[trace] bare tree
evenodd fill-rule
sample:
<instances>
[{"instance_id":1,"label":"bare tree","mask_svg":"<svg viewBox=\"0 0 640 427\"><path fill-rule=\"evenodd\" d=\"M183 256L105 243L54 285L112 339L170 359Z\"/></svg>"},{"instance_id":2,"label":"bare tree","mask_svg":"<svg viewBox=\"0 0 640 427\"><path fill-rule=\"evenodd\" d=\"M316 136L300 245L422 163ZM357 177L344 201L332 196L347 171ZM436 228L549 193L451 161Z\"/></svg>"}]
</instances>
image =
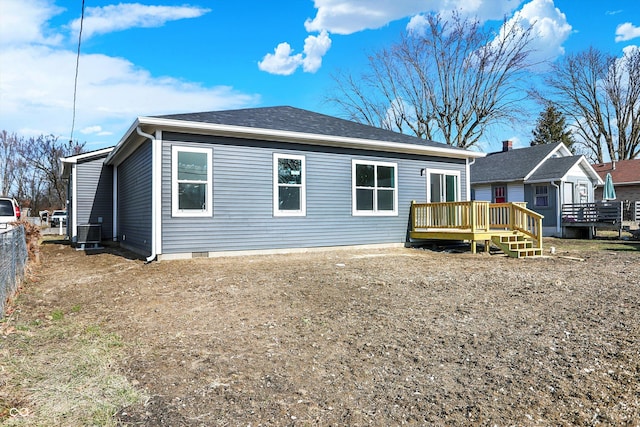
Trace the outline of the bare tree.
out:
<instances>
[{"instance_id":1,"label":"bare tree","mask_svg":"<svg viewBox=\"0 0 640 427\"><path fill-rule=\"evenodd\" d=\"M549 97L556 100L555 104L567 117L571 118L577 143L584 147L592 161L604 162L606 153L611 160L631 159L640 156L640 48L630 48L621 59L592 48L580 53L569 55L552 67L552 71L546 80L547 86L552 90L547 94L538 94L544 98Z\"/></svg>"},{"instance_id":2,"label":"bare tree","mask_svg":"<svg viewBox=\"0 0 640 427\"><path fill-rule=\"evenodd\" d=\"M30 184L24 191L34 191L41 190L46 192L46 196L49 202L50 206L55 206L64 207L66 203L66 187L61 175L62 171L61 168L60 158L81 153L85 145L77 142L68 141L67 143L60 143L55 135L42 135L38 137L32 137L24 141L20 148L20 154L28 166L34 169L33 181L39 179L43 181L44 185L40 190L35 183Z\"/></svg>"},{"instance_id":3,"label":"bare tree","mask_svg":"<svg viewBox=\"0 0 640 427\"><path fill-rule=\"evenodd\" d=\"M5 130L0 132L0 159L3 159L0 162L0 195L9 195L14 196L15 194L19 170L19 164L20 158L19 151L19 147L21 143L21 139L14 133L9 133Z\"/></svg>"},{"instance_id":4,"label":"bare tree","mask_svg":"<svg viewBox=\"0 0 640 427\"><path fill-rule=\"evenodd\" d=\"M498 34L485 29L479 22L462 19L458 14L447 20L438 15L426 16L425 33L410 32L403 36L400 42L369 57L369 71L358 79L344 74L334 76L337 86L336 95L328 99L341 107L352 120L406 133L412 133L421 138L442 140L450 145L466 148L476 145L490 126L503 122L513 122L521 112L519 105L525 93L520 84L524 71L528 69L529 47L531 40L531 27L505 24Z\"/></svg>"}]
</instances>

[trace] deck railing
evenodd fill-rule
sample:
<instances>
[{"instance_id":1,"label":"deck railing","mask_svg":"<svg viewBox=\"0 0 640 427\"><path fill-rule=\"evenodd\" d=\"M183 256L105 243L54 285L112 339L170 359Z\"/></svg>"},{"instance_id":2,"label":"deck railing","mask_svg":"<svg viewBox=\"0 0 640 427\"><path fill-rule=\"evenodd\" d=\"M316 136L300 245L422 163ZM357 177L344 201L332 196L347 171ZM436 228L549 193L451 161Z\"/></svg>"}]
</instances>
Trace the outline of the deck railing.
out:
<instances>
[{"instance_id":1,"label":"deck railing","mask_svg":"<svg viewBox=\"0 0 640 427\"><path fill-rule=\"evenodd\" d=\"M411 203L412 231L423 229L429 230L450 229L468 230L472 232L488 232L492 230L517 230L537 241L537 247L541 247L542 241L542 220L543 216L526 208L526 203L492 203L485 201L469 201L465 202Z\"/></svg>"},{"instance_id":2,"label":"deck railing","mask_svg":"<svg viewBox=\"0 0 640 427\"><path fill-rule=\"evenodd\" d=\"M597 202L595 203L563 204L561 214L563 223L590 223L613 224L618 224L622 222L622 202Z\"/></svg>"}]
</instances>

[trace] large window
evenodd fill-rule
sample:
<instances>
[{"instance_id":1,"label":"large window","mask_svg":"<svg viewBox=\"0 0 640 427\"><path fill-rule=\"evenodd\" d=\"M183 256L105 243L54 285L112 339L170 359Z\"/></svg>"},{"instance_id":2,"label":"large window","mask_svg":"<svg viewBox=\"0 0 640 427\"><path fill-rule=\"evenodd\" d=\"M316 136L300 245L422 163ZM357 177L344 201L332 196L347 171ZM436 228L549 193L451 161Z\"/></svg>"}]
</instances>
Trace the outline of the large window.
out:
<instances>
[{"instance_id":1,"label":"large window","mask_svg":"<svg viewBox=\"0 0 640 427\"><path fill-rule=\"evenodd\" d=\"M305 167L305 156L274 154L274 197L274 216L303 216L306 214Z\"/></svg>"},{"instance_id":2,"label":"large window","mask_svg":"<svg viewBox=\"0 0 640 427\"><path fill-rule=\"evenodd\" d=\"M393 163L375 162L352 160L352 192L353 206L352 210L354 215L397 215L397 165Z\"/></svg>"},{"instance_id":3,"label":"large window","mask_svg":"<svg viewBox=\"0 0 640 427\"><path fill-rule=\"evenodd\" d=\"M185 217L196 216L210 216L212 212L212 157L210 149L193 148L173 146L172 151L172 215Z\"/></svg>"},{"instance_id":4,"label":"large window","mask_svg":"<svg viewBox=\"0 0 640 427\"><path fill-rule=\"evenodd\" d=\"M549 207L548 186L546 185L534 185L535 193L534 206L541 207Z\"/></svg>"}]
</instances>

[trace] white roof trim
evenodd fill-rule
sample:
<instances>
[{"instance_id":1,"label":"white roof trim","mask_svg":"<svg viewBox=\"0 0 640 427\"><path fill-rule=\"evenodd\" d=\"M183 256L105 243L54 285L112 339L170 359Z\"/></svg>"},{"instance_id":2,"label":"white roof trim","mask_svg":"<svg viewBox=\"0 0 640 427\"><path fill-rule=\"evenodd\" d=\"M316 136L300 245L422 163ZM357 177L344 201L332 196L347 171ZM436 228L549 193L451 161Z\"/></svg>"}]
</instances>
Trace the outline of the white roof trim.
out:
<instances>
[{"instance_id":1,"label":"white roof trim","mask_svg":"<svg viewBox=\"0 0 640 427\"><path fill-rule=\"evenodd\" d=\"M357 148L378 151L432 155L451 158L463 159L485 157L485 153L476 152L465 150L450 148L446 146L441 147L425 146L417 144L404 143L357 138L278 130L230 125L150 117L138 117L106 160L110 162L117 154L121 147L138 126L147 126L165 131L196 131L201 134L235 137L312 145Z\"/></svg>"},{"instance_id":2,"label":"white roof trim","mask_svg":"<svg viewBox=\"0 0 640 427\"><path fill-rule=\"evenodd\" d=\"M78 160L82 160L87 158L98 157L102 156L102 155L110 153L115 147L111 147L84 153L73 156L63 157L59 160L64 163L77 163Z\"/></svg>"},{"instance_id":3,"label":"white roof trim","mask_svg":"<svg viewBox=\"0 0 640 427\"><path fill-rule=\"evenodd\" d=\"M525 182L534 174L536 170L540 168L542 164L543 164L557 152L563 148L564 147L565 149L564 156L570 156L571 152L567 149L564 143L558 143L558 146L555 148L544 157L536 166L532 168L529 172L523 179Z\"/></svg>"}]
</instances>

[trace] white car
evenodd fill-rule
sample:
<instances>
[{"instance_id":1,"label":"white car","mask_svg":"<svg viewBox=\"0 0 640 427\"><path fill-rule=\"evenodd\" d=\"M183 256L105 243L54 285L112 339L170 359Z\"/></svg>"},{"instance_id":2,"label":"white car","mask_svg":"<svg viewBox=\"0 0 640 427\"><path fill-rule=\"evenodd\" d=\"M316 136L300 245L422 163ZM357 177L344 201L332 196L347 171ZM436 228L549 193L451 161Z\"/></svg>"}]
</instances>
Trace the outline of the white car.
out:
<instances>
[{"instance_id":1,"label":"white car","mask_svg":"<svg viewBox=\"0 0 640 427\"><path fill-rule=\"evenodd\" d=\"M7 197L0 197L0 230L2 230L10 228L10 224L19 220L21 215L20 208L15 199Z\"/></svg>"},{"instance_id":2,"label":"white car","mask_svg":"<svg viewBox=\"0 0 640 427\"><path fill-rule=\"evenodd\" d=\"M67 211L65 210L54 210L53 213L50 218L50 223L51 227L57 227L61 224L66 227L67 215Z\"/></svg>"}]
</instances>

